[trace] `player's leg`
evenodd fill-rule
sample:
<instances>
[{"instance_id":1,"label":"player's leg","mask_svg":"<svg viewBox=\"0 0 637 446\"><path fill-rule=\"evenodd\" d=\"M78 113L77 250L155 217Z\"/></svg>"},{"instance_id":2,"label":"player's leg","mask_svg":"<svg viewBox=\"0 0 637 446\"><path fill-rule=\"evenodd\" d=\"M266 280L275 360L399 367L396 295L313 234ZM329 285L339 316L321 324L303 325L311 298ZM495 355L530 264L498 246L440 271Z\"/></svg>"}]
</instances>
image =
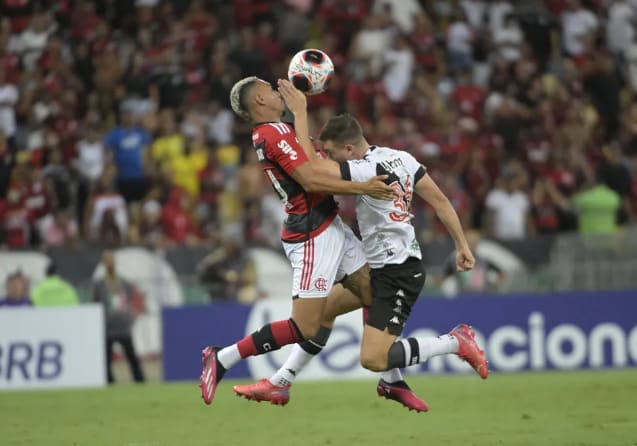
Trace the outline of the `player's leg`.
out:
<instances>
[{"instance_id":1,"label":"player's leg","mask_svg":"<svg viewBox=\"0 0 637 446\"><path fill-rule=\"evenodd\" d=\"M267 400L274 404L286 404L289 399L289 390L296 377L312 358L321 351L328 339L336 316L360 308L361 304L359 299L339 285L327 288L327 283L333 284L334 280L343 278L345 275L338 266L343 264L343 259L348 253L348 245L344 232L345 227L339 219L334 224L340 229L340 233L329 236L317 241L323 249L316 251L316 256L317 269L310 281L330 290L325 309L320 313L316 312L312 314L319 319L320 324L315 336L310 337L293 347L291 354L279 370L270 379L263 379L254 384L233 386L235 393L248 399L260 401ZM358 260L357 269L366 266L362 251ZM306 299L301 298L295 300L295 304ZM356 271L348 270L348 272L356 273Z\"/></svg>"},{"instance_id":2,"label":"player's leg","mask_svg":"<svg viewBox=\"0 0 637 446\"><path fill-rule=\"evenodd\" d=\"M437 337L411 337L395 341L401 333L422 288L424 284L425 271L421 262L413 259L402 265L393 265L377 270L371 270L372 286L375 292L373 301L364 331L361 349L361 364L369 370L380 371L395 368L401 368L421 363L435 356L455 353L468 362L483 379L488 375L487 365L483 353L478 347L474 339L474 334L466 324L462 324L455 328L448 334Z\"/></svg>"},{"instance_id":3,"label":"player's leg","mask_svg":"<svg viewBox=\"0 0 637 446\"><path fill-rule=\"evenodd\" d=\"M201 378L202 396L207 404L212 402L217 384L228 369L246 357L253 356L276 350L286 345L299 342L315 336L318 332L326 300L336 276L335 262L340 262L344 239L342 228L338 219L319 235L302 243L284 243L284 248L293 268L293 300L292 317L287 320L270 323L236 343L222 349L211 347L204 349L202 374Z\"/></svg>"},{"instance_id":4,"label":"player's leg","mask_svg":"<svg viewBox=\"0 0 637 446\"><path fill-rule=\"evenodd\" d=\"M371 291L369 275L369 270L361 242L347 225L342 224L344 241L341 247L342 251L339 262L332 261L337 267L335 274L336 280L343 285L333 288L327 300L326 307L322 316L321 325L315 337L306 340L294 346L291 353L286 361L270 379L271 384L279 386L288 386L292 384L298 375L312 358L320 353L326 344L337 316L361 308L361 300L371 304Z\"/></svg>"},{"instance_id":5,"label":"player's leg","mask_svg":"<svg viewBox=\"0 0 637 446\"><path fill-rule=\"evenodd\" d=\"M285 345L302 341L307 336L315 336L326 300L319 295L314 299L298 299L301 289L308 288L307 279L313 264L314 256L313 252L314 238L301 243L283 243L293 271L293 299L292 317L286 320L276 321L265 325L253 333L233 344L220 349L216 347L206 347L202 353L202 372L200 378L200 385L204 402L209 405L213 401L217 386L227 370L246 357L258 355L277 350Z\"/></svg>"}]
</instances>

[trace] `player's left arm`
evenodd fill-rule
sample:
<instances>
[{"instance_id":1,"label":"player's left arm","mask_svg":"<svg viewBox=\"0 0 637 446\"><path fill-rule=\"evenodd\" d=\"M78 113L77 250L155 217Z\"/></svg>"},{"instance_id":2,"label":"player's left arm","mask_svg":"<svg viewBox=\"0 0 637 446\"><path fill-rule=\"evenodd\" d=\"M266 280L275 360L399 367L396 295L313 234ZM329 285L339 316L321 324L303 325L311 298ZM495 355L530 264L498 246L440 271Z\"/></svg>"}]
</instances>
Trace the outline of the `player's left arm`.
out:
<instances>
[{"instance_id":1,"label":"player's left arm","mask_svg":"<svg viewBox=\"0 0 637 446\"><path fill-rule=\"evenodd\" d=\"M438 217L445 226L455 243L457 255L456 260L456 266L459 271L463 271L470 270L475 265L475 260L465 237L460 220L454 208L448 199L429 175L424 173L416 183L414 189L417 195L422 198L433 207Z\"/></svg>"}]
</instances>

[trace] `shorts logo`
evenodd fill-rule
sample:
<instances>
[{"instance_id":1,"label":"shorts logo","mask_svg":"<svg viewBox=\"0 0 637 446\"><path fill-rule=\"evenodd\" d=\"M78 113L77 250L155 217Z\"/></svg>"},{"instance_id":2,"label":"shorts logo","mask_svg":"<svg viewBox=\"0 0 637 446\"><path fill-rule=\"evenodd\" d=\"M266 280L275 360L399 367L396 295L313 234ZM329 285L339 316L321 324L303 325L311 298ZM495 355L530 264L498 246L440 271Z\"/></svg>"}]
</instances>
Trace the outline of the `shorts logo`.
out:
<instances>
[{"instance_id":1,"label":"shorts logo","mask_svg":"<svg viewBox=\"0 0 637 446\"><path fill-rule=\"evenodd\" d=\"M318 278L315 282L314 284L315 288L319 291L327 291L327 280L324 278Z\"/></svg>"}]
</instances>

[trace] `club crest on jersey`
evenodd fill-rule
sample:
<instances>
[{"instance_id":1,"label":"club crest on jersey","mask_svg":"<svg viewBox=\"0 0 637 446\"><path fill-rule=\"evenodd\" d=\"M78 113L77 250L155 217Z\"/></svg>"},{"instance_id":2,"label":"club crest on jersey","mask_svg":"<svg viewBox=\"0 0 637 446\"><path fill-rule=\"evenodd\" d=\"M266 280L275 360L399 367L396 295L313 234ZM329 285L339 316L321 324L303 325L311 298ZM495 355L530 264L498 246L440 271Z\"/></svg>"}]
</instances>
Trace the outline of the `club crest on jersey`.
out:
<instances>
[{"instance_id":1,"label":"club crest on jersey","mask_svg":"<svg viewBox=\"0 0 637 446\"><path fill-rule=\"evenodd\" d=\"M294 150L286 140L281 140L277 145L279 148L293 160L297 160L298 156L297 152Z\"/></svg>"},{"instance_id":2,"label":"club crest on jersey","mask_svg":"<svg viewBox=\"0 0 637 446\"><path fill-rule=\"evenodd\" d=\"M327 280L324 278L318 278L315 282L314 284L315 288L319 291L327 291Z\"/></svg>"}]
</instances>

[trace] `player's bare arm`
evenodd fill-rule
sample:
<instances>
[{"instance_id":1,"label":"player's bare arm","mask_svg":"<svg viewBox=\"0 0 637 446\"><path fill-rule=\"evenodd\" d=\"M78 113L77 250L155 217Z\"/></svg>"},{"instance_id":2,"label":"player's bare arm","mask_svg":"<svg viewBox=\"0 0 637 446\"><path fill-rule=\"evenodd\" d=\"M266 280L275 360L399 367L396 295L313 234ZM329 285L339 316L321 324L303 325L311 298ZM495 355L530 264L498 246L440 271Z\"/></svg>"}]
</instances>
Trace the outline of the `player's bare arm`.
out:
<instances>
[{"instance_id":1,"label":"player's bare arm","mask_svg":"<svg viewBox=\"0 0 637 446\"><path fill-rule=\"evenodd\" d=\"M428 203L433 207L435 212L446 228L454 241L456 248L456 266L459 271L466 271L472 269L475 263L475 260L464 234L458 215L448 199L428 174L426 174L415 184L415 192Z\"/></svg>"},{"instance_id":2,"label":"player's bare arm","mask_svg":"<svg viewBox=\"0 0 637 446\"><path fill-rule=\"evenodd\" d=\"M294 122L296 137L303 150L312 162L316 157L315 151L309 135L309 128L307 110L307 99L305 94L293 86L291 82L287 80L281 79L278 82L278 89L283 100L294 117Z\"/></svg>"},{"instance_id":3,"label":"player's bare arm","mask_svg":"<svg viewBox=\"0 0 637 446\"><path fill-rule=\"evenodd\" d=\"M340 179L340 175L336 177L330 177L316 172L310 162L305 162L297 167L291 174L292 178L296 181L308 192L322 193L338 195L368 195L374 198L385 200L392 200L394 195L393 189L386 185L383 181L387 175L376 176L365 182L351 182Z\"/></svg>"}]
</instances>

